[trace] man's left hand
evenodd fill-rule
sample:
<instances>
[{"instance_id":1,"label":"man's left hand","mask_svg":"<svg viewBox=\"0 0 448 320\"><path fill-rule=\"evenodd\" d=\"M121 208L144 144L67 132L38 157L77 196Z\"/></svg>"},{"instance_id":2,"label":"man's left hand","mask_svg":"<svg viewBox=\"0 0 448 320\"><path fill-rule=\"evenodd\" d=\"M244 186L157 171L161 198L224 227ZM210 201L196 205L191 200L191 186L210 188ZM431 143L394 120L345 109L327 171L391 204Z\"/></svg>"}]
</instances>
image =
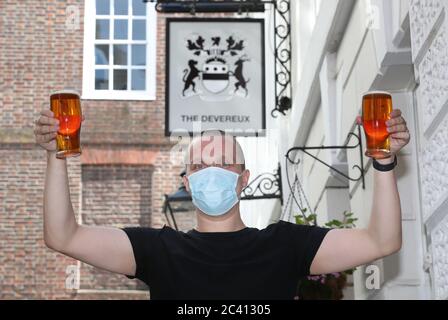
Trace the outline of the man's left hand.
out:
<instances>
[{"instance_id":1,"label":"man's left hand","mask_svg":"<svg viewBox=\"0 0 448 320\"><path fill-rule=\"evenodd\" d=\"M390 119L386 123L388 131L390 134L390 150L393 155L396 154L409 143L410 139L410 134L405 120L402 116L402 113L400 109L394 109L390 115Z\"/></svg>"},{"instance_id":2,"label":"man's left hand","mask_svg":"<svg viewBox=\"0 0 448 320\"><path fill-rule=\"evenodd\" d=\"M387 129L390 135L390 149L392 156L396 154L409 143L410 139L410 134L405 120L402 116L402 113L400 109L394 109L390 114L390 119L386 121ZM359 115L357 118L357 123L362 125L362 119Z\"/></svg>"}]
</instances>

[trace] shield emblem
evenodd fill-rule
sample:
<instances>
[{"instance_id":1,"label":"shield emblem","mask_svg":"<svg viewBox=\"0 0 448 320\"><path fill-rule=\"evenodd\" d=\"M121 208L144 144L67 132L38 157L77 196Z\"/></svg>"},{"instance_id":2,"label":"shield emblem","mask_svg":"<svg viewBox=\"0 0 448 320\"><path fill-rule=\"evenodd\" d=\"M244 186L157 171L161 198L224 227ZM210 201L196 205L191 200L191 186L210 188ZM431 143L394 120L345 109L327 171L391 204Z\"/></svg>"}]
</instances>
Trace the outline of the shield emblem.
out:
<instances>
[{"instance_id":1,"label":"shield emblem","mask_svg":"<svg viewBox=\"0 0 448 320\"><path fill-rule=\"evenodd\" d=\"M218 61L207 63L203 65L202 79L202 83L204 88L208 91L215 94L224 91L228 87L229 83L229 69L227 65Z\"/></svg>"}]
</instances>

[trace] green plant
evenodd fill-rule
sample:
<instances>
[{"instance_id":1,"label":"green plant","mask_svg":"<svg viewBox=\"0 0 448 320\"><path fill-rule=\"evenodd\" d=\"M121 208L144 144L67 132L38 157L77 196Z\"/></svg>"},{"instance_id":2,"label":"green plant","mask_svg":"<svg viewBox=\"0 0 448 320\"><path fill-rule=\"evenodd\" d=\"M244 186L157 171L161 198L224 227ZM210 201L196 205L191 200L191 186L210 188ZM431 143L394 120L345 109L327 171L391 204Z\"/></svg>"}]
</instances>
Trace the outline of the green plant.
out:
<instances>
[{"instance_id":1,"label":"green plant","mask_svg":"<svg viewBox=\"0 0 448 320\"><path fill-rule=\"evenodd\" d=\"M308 276L300 280L298 286L298 298L305 300L325 299L326 300L339 300L343 298L343 294L342 292L346 285L347 280L347 276L353 274L355 269L351 269L345 271L322 275ZM343 220L338 220L334 219L324 224L326 228L346 229L355 227L355 223L358 219L354 217L354 213L345 211L343 214ZM300 215L295 215L296 224L305 225L313 225L317 226L317 218L316 214L306 214L307 210L303 209Z\"/></svg>"},{"instance_id":2,"label":"green plant","mask_svg":"<svg viewBox=\"0 0 448 320\"><path fill-rule=\"evenodd\" d=\"M335 219L325 223L325 226L329 228L355 228L355 223L358 219L353 217L355 213L344 211L342 220L337 220ZM317 214L312 214L306 215L307 210L308 209L304 208L301 215L294 215L296 224L305 225L317 225L316 220L317 222Z\"/></svg>"}]
</instances>

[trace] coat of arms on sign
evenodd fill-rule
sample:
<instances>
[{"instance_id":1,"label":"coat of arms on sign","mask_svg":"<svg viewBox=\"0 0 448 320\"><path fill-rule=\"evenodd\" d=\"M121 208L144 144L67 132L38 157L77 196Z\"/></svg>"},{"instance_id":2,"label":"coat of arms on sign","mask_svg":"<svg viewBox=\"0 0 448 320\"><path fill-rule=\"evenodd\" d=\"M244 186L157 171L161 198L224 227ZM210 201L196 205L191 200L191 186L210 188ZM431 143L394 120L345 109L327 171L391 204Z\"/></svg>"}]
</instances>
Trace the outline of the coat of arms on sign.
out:
<instances>
[{"instance_id":1,"label":"coat of arms on sign","mask_svg":"<svg viewBox=\"0 0 448 320\"><path fill-rule=\"evenodd\" d=\"M245 72L245 67L251 60L245 52L245 40L236 38L235 34L224 37L218 34L207 38L195 33L186 39L185 46L190 56L185 63L185 68L182 75L183 86L183 90L179 93L182 97L187 99L194 96L199 96L202 100L211 101L229 100L236 95L240 97L247 98L250 90L249 85L250 79Z\"/></svg>"},{"instance_id":2,"label":"coat of arms on sign","mask_svg":"<svg viewBox=\"0 0 448 320\"><path fill-rule=\"evenodd\" d=\"M165 91L166 119L165 134L169 137L174 131L191 134L208 129L233 130L236 135L246 136L260 133L266 128L265 117L265 62L264 19L242 18L167 18L166 31L166 82Z\"/></svg>"}]
</instances>

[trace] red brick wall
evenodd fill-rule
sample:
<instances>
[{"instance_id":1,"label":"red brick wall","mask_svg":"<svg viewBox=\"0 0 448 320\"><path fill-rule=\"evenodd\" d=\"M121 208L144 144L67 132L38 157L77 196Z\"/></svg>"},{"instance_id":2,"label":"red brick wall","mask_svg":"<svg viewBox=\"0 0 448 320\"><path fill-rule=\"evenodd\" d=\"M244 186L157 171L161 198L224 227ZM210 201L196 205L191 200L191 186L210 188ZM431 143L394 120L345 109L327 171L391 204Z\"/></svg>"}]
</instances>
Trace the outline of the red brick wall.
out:
<instances>
[{"instance_id":1,"label":"red brick wall","mask_svg":"<svg viewBox=\"0 0 448 320\"><path fill-rule=\"evenodd\" d=\"M151 226L151 188L152 168L148 166L120 165L82 165L82 206L81 211L83 224L121 227L130 225ZM137 281L96 268L82 263L80 282L80 288L85 289L109 290L144 289Z\"/></svg>"},{"instance_id":2,"label":"red brick wall","mask_svg":"<svg viewBox=\"0 0 448 320\"><path fill-rule=\"evenodd\" d=\"M5 299L28 298L38 299L45 298L71 298L71 293L65 290L66 266L76 264L74 260L55 253L44 246L42 234L43 227L42 216L43 187L46 163L46 156L42 151L18 145L2 146L0 153L0 197L1 201L0 212L0 298ZM79 161L75 160L69 162L70 187L72 195L74 211L79 212L79 204L78 200L80 192L80 170Z\"/></svg>"},{"instance_id":3,"label":"red brick wall","mask_svg":"<svg viewBox=\"0 0 448 320\"><path fill-rule=\"evenodd\" d=\"M84 299L147 298L147 294L128 291L119 292L111 290L138 290L143 288L138 282L115 276L81 265L81 288L86 290L77 292L65 289L66 269L68 265L77 265L76 261L54 252L44 246L42 230L42 204L46 162L45 152L34 145L33 122L41 108L49 108L49 92L66 87L73 87L80 91L82 87L83 19L84 0L52 1L28 1L1 0L0 8L0 206L0 299ZM71 198L76 215L88 224L125 225L136 225L143 224L161 228L166 222L162 213L163 195L174 191L179 186L181 165L170 163L170 150L172 146L164 136L164 33L164 17L160 14L158 19L157 70L157 101L81 101L86 120L83 124L81 138L85 152L81 158L69 159L68 164ZM70 30L65 27L67 5L78 6L81 17L80 30ZM183 218L185 224L194 216ZM111 173L111 177L105 177L107 172Z\"/></svg>"}]
</instances>

